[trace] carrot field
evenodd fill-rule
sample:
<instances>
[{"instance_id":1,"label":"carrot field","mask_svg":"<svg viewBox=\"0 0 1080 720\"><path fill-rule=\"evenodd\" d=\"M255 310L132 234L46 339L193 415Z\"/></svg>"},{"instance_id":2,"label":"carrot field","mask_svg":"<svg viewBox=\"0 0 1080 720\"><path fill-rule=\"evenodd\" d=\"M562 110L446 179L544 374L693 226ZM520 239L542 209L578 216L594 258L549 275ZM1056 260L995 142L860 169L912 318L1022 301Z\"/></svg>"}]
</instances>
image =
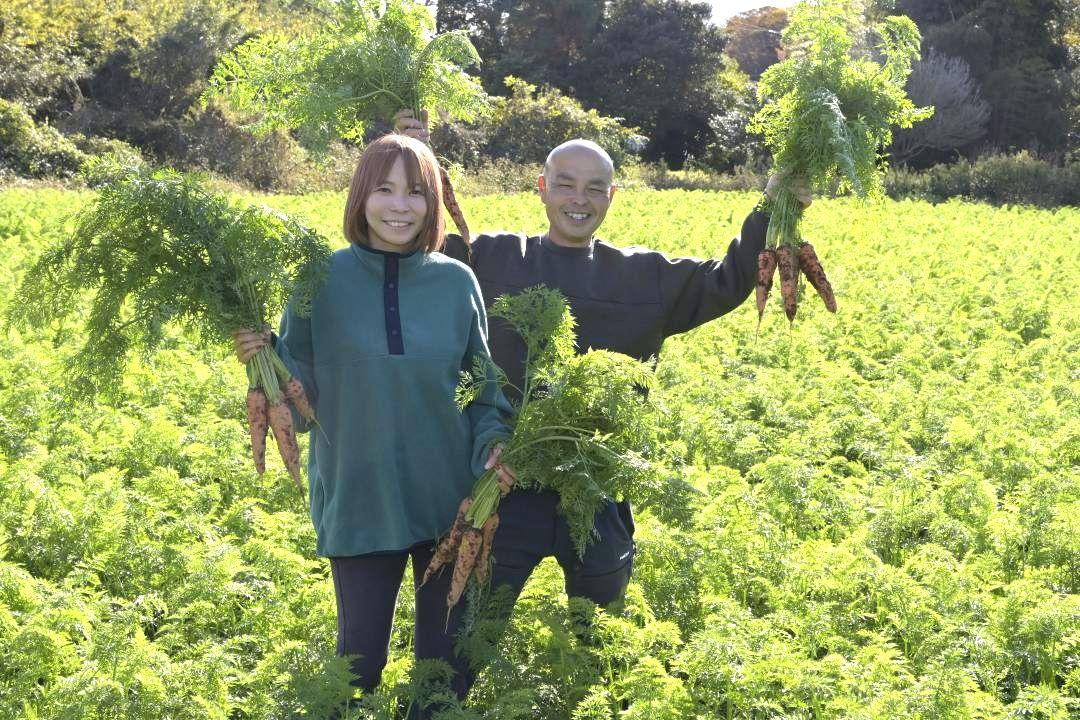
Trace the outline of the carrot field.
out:
<instances>
[{"instance_id":1,"label":"carrot field","mask_svg":"<svg viewBox=\"0 0 1080 720\"><path fill-rule=\"evenodd\" d=\"M803 233L814 243L838 296L836 316L806 293L792 327L774 297L759 328L753 303L666 344L657 368L673 467L699 490L688 525L673 528L639 512L634 578L624 608L604 612L564 597L560 568L549 559L533 577L500 643L482 622L464 650L488 665L465 706L449 704L441 718L586 720L1080 718L1080 210L821 199L808 210ZM252 469L243 417L244 371L227 348L208 354L180 330L167 328L164 349L131 365L121 393L90 405L70 405L62 396L67 361L86 338L74 322L40 331L0 333L0 718L221 719L324 718L348 691L346 664L335 656L334 590L305 508L278 459L260 479ZM721 256L756 199L752 194L670 191L619 191L600 235L618 246L644 245L676 255ZM72 191L12 189L0 192L0 314L37 253L72 228L68 215L92 196ZM404 591L383 684L349 716L402 719L407 705L439 694L441 667L411 667L411 592ZM465 197L462 206L473 230L541 231L545 214L535 196ZM306 219L340 247L343 193L253 198Z\"/></svg>"}]
</instances>

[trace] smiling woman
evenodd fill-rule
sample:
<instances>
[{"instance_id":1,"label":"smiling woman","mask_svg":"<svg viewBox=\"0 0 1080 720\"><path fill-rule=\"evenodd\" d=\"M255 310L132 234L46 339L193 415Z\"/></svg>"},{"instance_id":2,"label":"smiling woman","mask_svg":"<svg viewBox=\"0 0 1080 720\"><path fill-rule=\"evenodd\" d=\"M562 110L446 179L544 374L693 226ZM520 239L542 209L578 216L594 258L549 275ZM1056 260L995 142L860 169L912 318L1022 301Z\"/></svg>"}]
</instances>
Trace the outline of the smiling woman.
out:
<instances>
[{"instance_id":1,"label":"smiling woman","mask_svg":"<svg viewBox=\"0 0 1080 720\"><path fill-rule=\"evenodd\" d=\"M453 522L458 504L493 456L494 443L510 435L502 417L512 411L495 382L462 413L454 400L459 372L488 359L486 314L477 281L467 266L442 254L443 228L440 175L434 155L422 142L394 134L371 142L362 154L349 189L343 226L351 246L332 254L326 283L312 301L310 317L304 318L287 308L278 339L252 332L238 333L238 358L272 341L275 352L302 382L313 402L324 432L312 433L309 466L311 513L316 532L316 554L329 558L337 602L339 654L353 656L352 670L360 687L369 692L377 685L386 662L396 600L408 559L414 568L416 618L414 649L417 659L442 659L459 671L453 688L464 696L466 660L452 651L463 607L447 617L444 602L451 578L436 578L421 587L422 570L429 564L437 536Z\"/></svg>"},{"instance_id":2,"label":"smiling woman","mask_svg":"<svg viewBox=\"0 0 1080 720\"><path fill-rule=\"evenodd\" d=\"M429 149L421 143L400 135L387 135L370 144L363 154L352 179L345 209L344 232L350 242L369 246L377 250L393 252L411 252L419 249L430 252L441 248L444 231L442 208L442 184L438 167Z\"/></svg>"}]
</instances>

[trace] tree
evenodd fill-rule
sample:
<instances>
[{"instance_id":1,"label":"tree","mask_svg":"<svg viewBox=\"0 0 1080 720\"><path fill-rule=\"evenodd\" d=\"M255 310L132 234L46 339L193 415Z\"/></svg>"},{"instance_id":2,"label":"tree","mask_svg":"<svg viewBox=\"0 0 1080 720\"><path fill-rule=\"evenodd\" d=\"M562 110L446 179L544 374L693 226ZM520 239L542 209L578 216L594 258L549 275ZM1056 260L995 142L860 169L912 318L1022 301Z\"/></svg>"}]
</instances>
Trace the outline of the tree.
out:
<instances>
[{"instance_id":1,"label":"tree","mask_svg":"<svg viewBox=\"0 0 1080 720\"><path fill-rule=\"evenodd\" d=\"M765 69L781 59L781 34L788 21L787 14L782 8L766 7L736 15L728 20L724 30L728 38L725 53L737 61L740 70L756 81Z\"/></svg>"},{"instance_id":2,"label":"tree","mask_svg":"<svg viewBox=\"0 0 1080 720\"><path fill-rule=\"evenodd\" d=\"M728 172L738 166L747 164L766 155L764 146L759 136L748 133L747 126L749 120L760 108L756 94L756 84L741 70L733 58L725 56L724 68L715 75L713 96L720 108L709 119L709 127L713 135L707 146L705 154L696 159L713 169Z\"/></svg>"},{"instance_id":3,"label":"tree","mask_svg":"<svg viewBox=\"0 0 1080 720\"><path fill-rule=\"evenodd\" d=\"M985 135L990 112L989 105L979 97L978 87L971 77L969 67L963 59L945 56L932 50L924 54L924 59L914 64L907 88L912 101L919 107L933 106L936 110L930 119L917 123L909 129L898 130L894 135L893 157L902 162L910 162L930 151L953 153L974 143Z\"/></svg>"},{"instance_id":4,"label":"tree","mask_svg":"<svg viewBox=\"0 0 1080 720\"><path fill-rule=\"evenodd\" d=\"M583 51L582 61L574 65L569 89L582 103L607 115L622 118L627 124L638 128L651 139L644 156L653 160L662 158L674 167L680 167L689 154L701 154L712 136L707 120L720 109L711 92L714 76L723 66L724 39L720 30L709 24L710 6L673 0L614 0L608 4L601 29Z\"/></svg>"},{"instance_id":5,"label":"tree","mask_svg":"<svg viewBox=\"0 0 1080 720\"><path fill-rule=\"evenodd\" d=\"M38 0L4 0L0 5L0 91L0 97L19 102L35 113L46 116L68 109L82 97L77 82L86 77L101 60L119 44L138 40L134 32L140 25L130 12L104 0Z\"/></svg>"},{"instance_id":6,"label":"tree","mask_svg":"<svg viewBox=\"0 0 1080 720\"><path fill-rule=\"evenodd\" d=\"M599 0L439 0L435 23L439 32L455 29L466 30L484 61L481 71L481 77L486 90L493 94L506 93L503 78L510 75L538 84L566 87L565 79L574 63L580 59L581 50L598 31L603 17L604 3Z\"/></svg>"},{"instance_id":7,"label":"tree","mask_svg":"<svg viewBox=\"0 0 1080 720\"><path fill-rule=\"evenodd\" d=\"M896 11L912 17L923 29L925 49L933 49L944 55L962 58L967 62L984 99L991 106L986 140L991 146L1002 149L1023 148L1052 153L1062 150L1067 142L1069 69L1076 64L1068 55L1066 43L1068 20L1075 11L1076 0L897 0Z\"/></svg>"}]
</instances>

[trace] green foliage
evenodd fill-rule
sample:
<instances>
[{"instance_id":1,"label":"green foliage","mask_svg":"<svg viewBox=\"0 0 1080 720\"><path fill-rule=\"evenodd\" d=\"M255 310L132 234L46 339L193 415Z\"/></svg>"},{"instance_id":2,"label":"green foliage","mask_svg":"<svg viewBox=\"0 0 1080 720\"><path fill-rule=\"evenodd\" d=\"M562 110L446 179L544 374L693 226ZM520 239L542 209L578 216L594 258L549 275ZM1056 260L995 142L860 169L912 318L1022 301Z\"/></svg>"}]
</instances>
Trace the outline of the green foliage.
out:
<instances>
[{"instance_id":1,"label":"green foliage","mask_svg":"<svg viewBox=\"0 0 1080 720\"><path fill-rule=\"evenodd\" d=\"M138 13L127 7L103 0L5 0L0 6L0 67L5 68L0 83L0 98L18 102L35 112L69 104L80 96L80 91L76 83L89 75L95 65L99 63L122 42L140 36L144 26Z\"/></svg>"},{"instance_id":2,"label":"green foliage","mask_svg":"<svg viewBox=\"0 0 1080 720\"><path fill-rule=\"evenodd\" d=\"M43 326L76 313L78 299L88 293L94 298L86 327L87 340L74 361L68 381L74 393L89 396L101 390L117 390L128 353L137 348L148 354L165 341L171 322L197 331L205 343L226 344L237 328L261 328L280 313L288 299L301 315L309 311L311 298L321 278L329 252L322 238L291 217L263 208L236 209L226 198L209 193L199 181L171 171L134 171L102 189L94 205L81 213L73 236L44 253L28 274L9 315L22 326Z\"/></svg>"},{"instance_id":3,"label":"green foliage","mask_svg":"<svg viewBox=\"0 0 1080 720\"><path fill-rule=\"evenodd\" d=\"M1066 277L1077 276L1078 212L967 203L886 202L867 207L850 199L822 198L805 217L807 234L840 233L850 250L825 259L850 298L843 322L817 308L793 331L775 308L756 331L752 306L665 343L648 400L663 410L661 450L681 480L696 488L689 524L679 528L639 506L633 579L623 606L603 609L563 596L563 570L548 559L534 573L501 635L482 618L464 652L487 664L466 704L447 703L442 718L549 720L635 717L921 720L928 718L1069 718L1079 697L1080 465L1080 307ZM333 657L336 630L333 586L325 560L313 556L314 532L275 458L262 479L250 469L241 414L244 375L236 361L177 327L154 355L127 363L120 402L70 405L59 395L71 354L86 341L81 322L10 332L0 344L0 718L319 718L348 694L345 660ZM710 256L723 247L755 200L750 193L621 191L604 227L618 245L647 244L674 255ZM95 201L92 193L10 189L0 194L0 307L7 311L40 252L72 234L69 211ZM402 586L388 665L376 692L354 699L347 718L401 719L410 702L444 699L446 667L413 663L411 578ZM545 216L534 196L464 198L464 210L482 226L540 227ZM344 196L327 194L259 198L327 233L338 228ZM73 303L83 317L94 301L87 293Z\"/></svg>"},{"instance_id":4,"label":"green foliage","mask_svg":"<svg viewBox=\"0 0 1080 720\"><path fill-rule=\"evenodd\" d=\"M917 172L895 169L886 177L886 193L893 198L909 197L940 202L952 197L986 201L996 204L1023 204L1045 207L1073 206L1080 204L1080 164L1074 162L1058 167L1038 159L1026 151L1012 155L986 155L972 162L964 160L948 165L937 165L925 171Z\"/></svg>"},{"instance_id":5,"label":"green foliage","mask_svg":"<svg viewBox=\"0 0 1080 720\"><path fill-rule=\"evenodd\" d=\"M0 168L8 168L19 174L35 177L73 175L86 159L85 155L57 130L47 125L37 126L26 110L18 104L0 99Z\"/></svg>"},{"instance_id":6,"label":"green foliage","mask_svg":"<svg viewBox=\"0 0 1080 720\"><path fill-rule=\"evenodd\" d=\"M917 109L905 95L904 84L919 53L920 35L914 23L902 16L890 17L875 27L884 62L854 58L854 29L862 17L857 4L849 0L824 0L802 3L793 10L783 38L791 57L764 71L757 92L764 105L752 121L751 130L763 135L777 170L805 178L818 192L838 185L863 197L881 195L884 170L879 161L879 150L891 143L891 126L907 127L932 115L932 108ZM790 192L779 192L770 222L769 243L793 244L798 238L799 209Z\"/></svg>"},{"instance_id":7,"label":"green foliage","mask_svg":"<svg viewBox=\"0 0 1080 720\"><path fill-rule=\"evenodd\" d=\"M542 88L553 88L601 114L648 136L648 147L641 145L650 160L664 159L671 167L681 167L688 155L700 156L710 138L709 117L724 110L724 93L715 93L714 77L721 67L725 40L720 29L710 22L710 9L702 4L670 0L643 3L637 0L618 0L603 3L587 0L440 0L436 12L439 30L456 29L468 32L483 59L481 74L485 88L494 95L505 95L504 79L511 76Z\"/></svg>"},{"instance_id":8,"label":"green foliage","mask_svg":"<svg viewBox=\"0 0 1080 720\"><path fill-rule=\"evenodd\" d=\"M485 122L488 154L498 158L509 158L519 162L542 163L552 148L572 138L584 138L594 141L608 152L618 168L636 148L644 147L644 139L615 119L601 115L596 110L587 110L575 99L549 86L540 89L519 78L508 76L504 81L511 94L507 98L494 98L491 118Z\"/></svg>"},{"instance_id":9,"label":"green foliage","mask_svg":"<svg viewBox=\"0 0 1080 720\"><path fill-rule=\"evenodd\" d=\"M562 293L538 285L514 295L501 295L490 308L490 316L502 319L519 334L525 345L523 388L510 388L511 394L522 398L513 423L513 433L501 455L518 472L518 486L527 489L553 489L560 494L559 512L567 519L572 539L579 556L594 537L594 517L606 500L632 500L659 513L665 520L686 519L691 489L660 466L660 413L646 398L654 379L648 365L610 351L593 350L575 355L574 321ZM478 358L472 373L463 373L457 393L459 406L465 407L493 380L506 384L504 375ZM488 519L487 492L474 490L474 506L467 518ZM491 487L484 475L476 486Z\"/></svg>"},{"instance_id":10,"label":"green foliage","mask_svg":"<svg viewBox=\"0 0 1080 720\"><path fill-rule=\"evenodd\" d=\"M1075 76L1080 58L1076 51L1077 8L1074 0L1028 0L1024 2L1005 0L973 0L946 4L924 0L896 0L897 11L909 15L922 29L927 46L944 55L961 58L971 67L973 76L991 109L986 147L1000 153L1025 149L1057 159L1076 145L1075 114L1070 119L1070 102L1075 105Z\"/></svg>"},{"instance_id":11,"label":"green foliage","mask_svg":"<svg viewBox=\"0 0 1080 720\"><path fill-rule=\"evenodd\" d=\"M479 62L479 57L464 32L433 34L434 24L426 8L407 0L357 0L330 4L322 26L313 32L289 36L271 33L246 42L219 62L210 80L207 97L221 97L240 112L258 116L254 129L262 133L276 128L297 129L305 145L323 151L337 138L360 140L372 122L386 122L400 108L440 108L456 119L472 120L484 111L484 97L479 85L462 68Z\"/></svg>"}]
</instances>

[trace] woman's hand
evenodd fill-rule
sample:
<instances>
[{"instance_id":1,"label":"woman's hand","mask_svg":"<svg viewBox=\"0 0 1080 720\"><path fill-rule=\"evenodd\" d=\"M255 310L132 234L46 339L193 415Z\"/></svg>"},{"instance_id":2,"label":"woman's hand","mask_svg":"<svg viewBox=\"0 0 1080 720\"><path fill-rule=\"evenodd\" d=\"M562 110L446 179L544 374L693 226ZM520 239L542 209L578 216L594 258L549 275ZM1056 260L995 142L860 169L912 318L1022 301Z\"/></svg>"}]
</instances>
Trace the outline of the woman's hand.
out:
<instances>
[{"instance_id":1,"label":"woman's hand","mask_svg":"<svg viewBox=\"0 0 1080 720\"><path fill-rule=\"evenodd\" d=\"M430 138L430 134L428 130L428 115L427 110L422 110L421 115L419 119L415 118L412 110L408 109L401 109L393 116L394 124L394 133L401 134L425 142L429 142Z\"/></svg>"},{"instance_id":2,"label":"woman's hand","mask_svg":"<svg viewBox=\"0 0 1080 720\"><path fill-rule=\"evenodd\" d=\"M245 364L257 352L262 348L270 344L271 332L269 328L260 333L247 328L234 331L233 335L234 343L234 349L236 356L240 363Z\"/></svg>"},{"instance_id":3,"label":"woman's hand","mask_svg":"<svg viewBox=\"0 0 1080 720\"><path fill-rule=\"evenodd\" d=\"M503 465L500 461L500 457L505 445L500 443L493 448L485 465L485 470L495 468L496 472L496 480L500 489L501 495L505 496L510 490L516 481L516 474L509 466Z\"/></svg>"}]
</instances>

